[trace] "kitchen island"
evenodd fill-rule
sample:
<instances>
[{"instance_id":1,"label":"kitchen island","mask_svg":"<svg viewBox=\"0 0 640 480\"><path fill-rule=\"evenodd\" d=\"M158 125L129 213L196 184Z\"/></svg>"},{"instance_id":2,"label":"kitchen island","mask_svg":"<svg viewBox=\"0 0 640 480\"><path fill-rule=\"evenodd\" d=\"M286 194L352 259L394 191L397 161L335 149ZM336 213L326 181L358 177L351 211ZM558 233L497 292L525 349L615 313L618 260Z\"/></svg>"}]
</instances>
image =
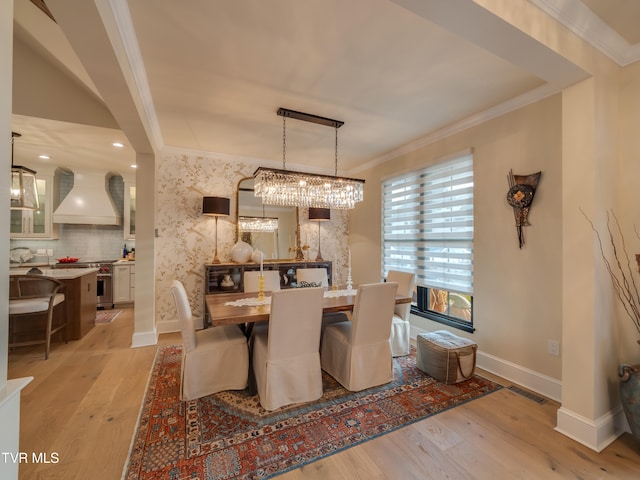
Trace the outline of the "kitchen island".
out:
<instances>
[{"instance_id":1,"label":"kitchen island","mask_svg":"<svg viewBox=\"0 0 640 480\"><path fill-rule=\"evenodd\" d=\"M66 309L67 335L69 340L78 340L85 336L95 325L97 306L97 274L98 268L57 268L53 269L38 267L43 275L57 279L65 285L64 291ZM10 275L27 274L31 268L10 268Z\"/></svg>"}]
</instances>

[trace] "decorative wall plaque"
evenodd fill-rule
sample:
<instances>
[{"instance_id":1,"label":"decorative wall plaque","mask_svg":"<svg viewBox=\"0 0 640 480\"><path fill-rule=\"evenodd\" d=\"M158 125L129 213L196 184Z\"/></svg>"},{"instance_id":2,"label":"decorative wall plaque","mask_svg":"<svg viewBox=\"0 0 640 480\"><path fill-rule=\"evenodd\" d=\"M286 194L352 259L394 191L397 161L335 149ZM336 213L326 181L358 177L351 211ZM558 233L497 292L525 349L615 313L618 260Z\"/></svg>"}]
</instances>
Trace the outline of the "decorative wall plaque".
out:
<instances>
[{"instance_id":1,"label":"decorative wall plaque","mask_svg":"<svg viewBox=\"0 0 640 480\"><path fill-rule=\"evenodd\" d=\"M513 207L515 222L518 237L519 247L521 250L525 242L524 237L523 227L530 225L528 221L528 215L541 174L541 172L528 175L516 175L510 170L508 176L509 189L507 193L507 202Z\"/></svg>"}]
</instances>

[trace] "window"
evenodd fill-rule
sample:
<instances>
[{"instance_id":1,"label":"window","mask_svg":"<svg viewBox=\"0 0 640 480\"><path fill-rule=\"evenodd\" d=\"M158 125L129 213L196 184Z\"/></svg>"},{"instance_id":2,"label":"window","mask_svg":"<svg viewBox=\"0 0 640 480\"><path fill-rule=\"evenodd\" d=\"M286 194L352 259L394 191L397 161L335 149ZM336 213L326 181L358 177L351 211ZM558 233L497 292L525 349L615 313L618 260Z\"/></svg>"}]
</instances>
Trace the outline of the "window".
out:
<instances>
[{"instance_id":1,"label":"window","mask_svg":"<svg viewBox=\"0 0 640 480\"><path fill-rule=\"evenodd\" d=\"M412 312L442 323L473 332L473 158L470 152L426 168L385 180L382 185L383 263L383 273L385 278L389 270L411 272L416 275L416 287Z\"/></svg>"}]
</instances>

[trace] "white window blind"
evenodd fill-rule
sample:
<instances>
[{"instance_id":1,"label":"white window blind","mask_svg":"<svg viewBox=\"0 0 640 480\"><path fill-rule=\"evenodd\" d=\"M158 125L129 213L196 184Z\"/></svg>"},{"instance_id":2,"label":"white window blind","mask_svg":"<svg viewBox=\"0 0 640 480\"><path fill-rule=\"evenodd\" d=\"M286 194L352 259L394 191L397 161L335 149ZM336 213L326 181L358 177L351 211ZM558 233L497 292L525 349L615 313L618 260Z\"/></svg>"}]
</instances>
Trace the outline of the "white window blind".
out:
<instances>
[{"instance_id":1,"label":"white window blind","mask_svg":"<svg viewBox=\"0 0 640 480\"><path fill-rule=\"evenodd\" d=\"M383 271L385 278L389 270L396 270L415 273L418 285L473 295L473 158L470 153L433 166L384 181L382 185L383 239Z\"/></svg>"}]
</instances>

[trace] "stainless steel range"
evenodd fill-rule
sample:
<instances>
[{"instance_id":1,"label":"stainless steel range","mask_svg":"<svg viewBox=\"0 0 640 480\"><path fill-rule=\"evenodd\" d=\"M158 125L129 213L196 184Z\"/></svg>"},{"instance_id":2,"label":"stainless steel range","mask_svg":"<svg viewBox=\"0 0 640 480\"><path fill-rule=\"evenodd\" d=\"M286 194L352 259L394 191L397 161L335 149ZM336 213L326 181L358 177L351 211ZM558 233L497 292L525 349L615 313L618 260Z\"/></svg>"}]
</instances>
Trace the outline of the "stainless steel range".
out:
<instances>
[{"instance_id":1,"label":"stainless steel range","mask_svg":"<svg viewBox=\"0 0 640 480\"><path fill-rule=\"evenodd\" d=\"M114 308L113 299L113 285L112 280L113 264L117 260L101 260L97 261L81 261L74 263L60 263L55 265L56 268L97 268L97 307L100 309L110 309Z\"/></svg>"}]
</instances>

